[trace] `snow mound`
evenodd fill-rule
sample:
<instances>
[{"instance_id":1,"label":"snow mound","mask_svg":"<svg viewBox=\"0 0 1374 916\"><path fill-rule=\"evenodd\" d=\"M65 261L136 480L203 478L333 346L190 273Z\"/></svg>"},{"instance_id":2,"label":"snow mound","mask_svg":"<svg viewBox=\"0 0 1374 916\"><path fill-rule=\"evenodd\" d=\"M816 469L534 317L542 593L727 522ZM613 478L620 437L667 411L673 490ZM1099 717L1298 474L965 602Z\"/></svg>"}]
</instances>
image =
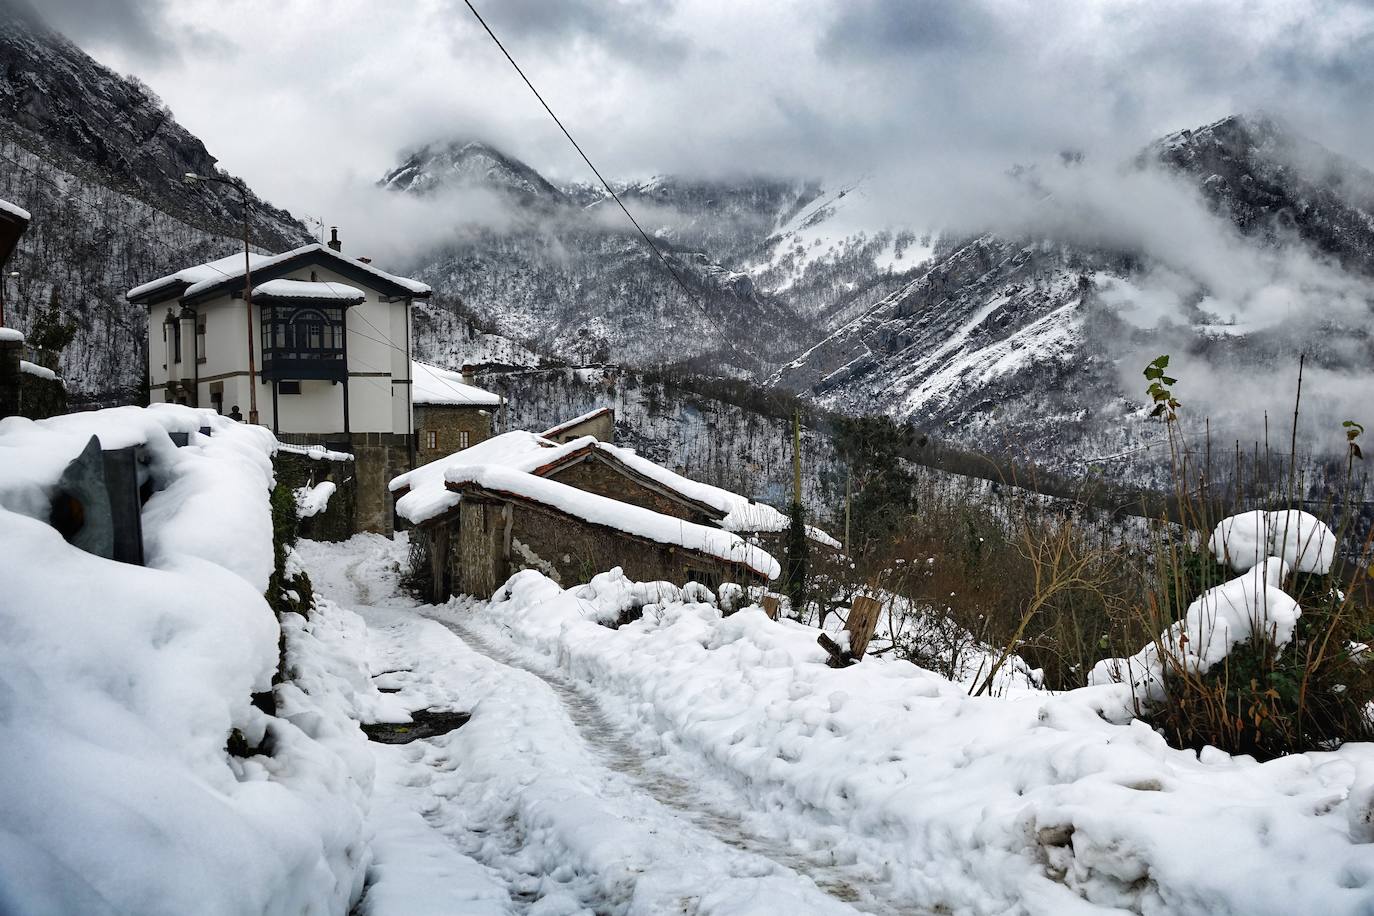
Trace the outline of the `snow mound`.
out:
<instances>
[{"instance_id":1,"label":"snow mound","mask_svg":"<svg viewBox=\"0 0 1374 916\"><path fill-rule=\"evenodd\" d=\"M969 697L965 688L905 662L871 657L851 669L829 669L813 629L748 608L726 617L707 605L671 602L614 631L589 621L581 589L566 591L536 572L514 576L488 605L461 603L434 612L459 616L532 663L595 693L604 714L657 749L666 768L722 781L745 795L762 828L784 845L864 870L890 895L952 913L1258 913L1367 913L1374 854L1367 842L1374 748L1360 744L1258 764L1249 758L1174 749L1143 723L1108 721L1127 689L1123 685L1093 686L1055 696L1022 691L1003 698ZM1261 621L1290 633L1297 609L1269 583L1283 570L1276 560L1203 599L1187 624L1224 620L1230 629L1199 647L1199 660L1212 659L1262 609ZM596 586L597 595L625 592L619 579Z\"/></svg>"},{"instance_id":2,"label":"snow mound","mask_svg":"<svg viewBox=\"0 0 1374 916\"><path fill-rule=\"evenodd\" d=\"M346 912L359 895L367 860L363 821L371 765L357 751L362 735L300 689L284 692L281 717L268 716L251 703L251 694L270 690L278 662L279 625L263 594L273 566L270 508L272 434L201 410L163 405L76 414L35 422L13 417L0 422L0 770L0 913L317 914ZM140 444L145 460L139 471L153 491L143 509L146 568L105 560L72 547L46 522L50 495L64 467L94 434L107 449ZM324 649L301 647L287 632L290 665L309 671ZM237 758L225 750L232 729L269 753ZM169 432L188 433L188 446L177 448Z\"/></svg>"},{"instance_id":3,"label":"snow mound","mask_svg":"<svg viewBox=\"0 0 1374 916\"><path fill-rule=\"evenodd\" d=\"M1242 576L1208 590L1189 606L1184 619L1173 624L1159 639L1128 659L1104 659L1095 665L1089 676L1089 684L1130 683L1133 697L1143 702L1163 701L1165 668L1203 674L1229 655L1234 646L1260 633L1281 648L1290 642L1302 609L1279 586L1288 573L1287 563L1271 557Z\"/></svg>"},{"instance_id":4,"label":"snow mound","mask_svg":"<svg viewBox=\"0 0 1374 916\"><path fill-rule=\"evenodd\" d=\"M1312 515L1299 509L1267 512L1256 510L1229 517L1218 524L1209 542L1209 548L1219 561L1229 563L1237 572L1246 572L1266 557L1281 557L1289 566L1306 573L1327 574L1334 560L1336 539L1330 528Z\"/></svg>"},{"instance_id":5,"label":"snow mound","mask_svg":"<svg viewBox=\"0 0 1374 916\"><path fill-rule=\"evenodd\" d=\"M336 485L330 481L323 481L313 486L305 486L297 488L294 492L297 509L297 516L302 519L312 517L326 510L330 500L336 491Z\"/></svg>"}]
</instances>

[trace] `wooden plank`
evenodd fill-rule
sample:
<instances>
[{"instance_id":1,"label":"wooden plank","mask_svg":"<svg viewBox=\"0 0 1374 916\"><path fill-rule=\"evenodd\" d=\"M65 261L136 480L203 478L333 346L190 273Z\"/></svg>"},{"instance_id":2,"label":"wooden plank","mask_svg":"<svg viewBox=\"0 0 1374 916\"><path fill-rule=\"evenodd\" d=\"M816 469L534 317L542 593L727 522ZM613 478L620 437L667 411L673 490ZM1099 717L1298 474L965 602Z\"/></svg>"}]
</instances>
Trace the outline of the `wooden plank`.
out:
<instances>
[{"instance_id":1,"label":"wooden plank","mask_svg":"<svg viewBox=\"0 0 1374 916\"><path fill-rule=\"evenodd\" d=\"M845 628L849 635L850 655L857 660L861 660L876 628L882 604L878 599L866 596L860 596L855 599L847 619Z\"/></svg>"}]
</instances>

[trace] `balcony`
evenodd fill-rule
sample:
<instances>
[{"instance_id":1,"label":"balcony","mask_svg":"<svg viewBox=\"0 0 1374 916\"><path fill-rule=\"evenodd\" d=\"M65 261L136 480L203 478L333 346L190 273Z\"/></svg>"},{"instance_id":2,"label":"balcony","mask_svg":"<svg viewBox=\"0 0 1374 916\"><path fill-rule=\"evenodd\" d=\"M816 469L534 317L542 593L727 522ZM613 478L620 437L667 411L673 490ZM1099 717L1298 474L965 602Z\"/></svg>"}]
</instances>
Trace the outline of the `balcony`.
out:
<instances>
[{"instance_id":1,"label":"balcony","mask_svg":"<svg viewBox=\"0 0 1374 916\"><path fill-rule=\"evenodd\" d=\"M347 377L347 365L344 351L340 348L299 349L263 348L260 376L264 380L294 379L344 381Z\"/></svg>"},{"instance_id":2,"label":"balcony","mask_svg":"<svg viewBox=\"0 0 1374 916\"><path fill-rule=\"evenodd\" d=\"M262 307L262 361L260 375L263 380L293 379L343 381L347 380L347 363L344 345L344 319L343 308L269 304Z\"/></svg>"}]
</instances>

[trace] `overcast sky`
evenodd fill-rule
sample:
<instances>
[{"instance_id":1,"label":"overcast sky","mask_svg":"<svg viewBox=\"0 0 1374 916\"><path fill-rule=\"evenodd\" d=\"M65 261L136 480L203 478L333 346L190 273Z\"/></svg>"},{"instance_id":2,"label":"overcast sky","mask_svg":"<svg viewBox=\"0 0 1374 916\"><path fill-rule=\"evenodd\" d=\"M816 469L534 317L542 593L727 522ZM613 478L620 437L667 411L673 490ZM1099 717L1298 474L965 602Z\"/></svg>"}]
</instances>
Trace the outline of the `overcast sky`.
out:
<instances>
[{"instance_id":1,"label":"overcast sky","mask_svg":"<svg viewBox=\"0 0 1374 916\"><path fill-rule=\"evenodd\" d=\"M1374 0L1122 0L804 0L792 3L704 0L474 0L605 174L629 178L664 171L697 173L782 172L841 177L877 172L904 189L893 206L936 206L921 198L954 188L963 194L1013 164L1042 161L1069 147L1106 162L1128 155L1156 135L1244 110L1271 110L1318 140L1369 166L1374 135ZM457 137L486 138L555 178L591 178L460 0L379 3L374 0L40 0L49 20L104 63L147 82L226 167L280 205L330 220L347 188L374 181L413 143Z\"/></svg>"}]
</instances>

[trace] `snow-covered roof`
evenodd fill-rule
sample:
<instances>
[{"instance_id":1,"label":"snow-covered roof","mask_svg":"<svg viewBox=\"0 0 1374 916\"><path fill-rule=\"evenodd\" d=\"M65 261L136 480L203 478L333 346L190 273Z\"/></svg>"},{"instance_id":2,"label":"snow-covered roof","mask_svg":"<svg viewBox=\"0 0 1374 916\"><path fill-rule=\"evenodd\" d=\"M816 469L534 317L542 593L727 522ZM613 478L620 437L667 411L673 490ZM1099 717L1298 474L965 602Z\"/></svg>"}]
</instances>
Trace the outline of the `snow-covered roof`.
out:
<instances>
[{"instance_id":1,"label":"snow-covered roof","mask_svg":"<svg viewBox=\"0 0 1374 916\"><path fill-rule=\"evenodd\" d=\"M381 280L395 284L416 295L427 295L432 291L428 285L412 279L391 274L356 259L347 257L320 243L312 243L274 256L266 258L252 265L253 270L266 270L284 262L310 254L336 260ZM241 278L244 272L241 259L237 268L226 272L225 276L208 278L193 284L184 292L185 296L194 296L211 289L219 283Z\"/></svg>"},{"instance_id":2,"label":"snow-covered roof","mask_svg":"<svg viewBox=\"0 0 1374 916\"><path fill-rule=\"evenodd\" d=\"M31 215L29 211L6 200L0 199L0 212L28 223L31 219Z\"/></svg>"},{"instance_id":3,"label":"snow-covered roof","mask_svg":"<svg viewBox=\"0 0 1374 916\"><path fill-rule=\"evenodd\" d=\"M22 343L25 339L23 333L14 328L0 327L0 341L14 342L18 342Z\"/></svg>"},{"instance_id":4,"label":"snow-covered roof","mask_svg":"<svg viewBox=\"0 0 1374 916\"><path fill-rule=\"evenodd\" d=\"M526 472L532 471L577 445L576 441L563 446L527 431L515 430L490 438L462 450L435 460L396 477L390 481L389 488L394 493L405 493L398 499L396 507L399 514L416 524L429 519L457 505L458 496L444 487L444 474L449 467L467 464L494 464Z\"/></svg>"},{"instance_id":5,"label":"snow-covered roof","mask_svg":"<svg viewBox=\"0 0 1374 916\"><path fill-rule=\"evenodd\" d=\"M502 400L500 396L463 382L461 373L413 360L412 364L412 403L419 405L487 406L499 406Z\"/></svg>"},{"instance_id":6,"label":"snow-covered roof","mask_svg":"<svg viewBox=\"0 0 1374 916\"><path fill-rule=\"evenodd\" d=\"M133 300L142 298L164 287L170 287L179 283L188 287L212 278L227 278L234 275L236 266L238 275L242 275L244 256L242 251L211 261L185 268L135 287L126 294L126 299ZM251 264L255 269L258 264L268 260L268 256L250 252L249 259Z\"/></svg>"},{"instance_id":7,"label":"snow-covered roof","mask_svg":"<svg viewBox=\"0 0 1374 916\"><path fill-rule=\"evenodd\" d=\"M593 410L561 423L544 431L542 435L548 438L552 438L595 418L601 415L612 412L613 408L608 406Z\"/></svg>"},{"instance_id":8,"label":"snow-covered roof","mask_svg":"<svg viewBox=\"0 0 1374 916\"><path fill-rule=\"evenodd\" d=\"M716 522L725 530L744 533L784 531L789 525L788 516L773 507L717 487L690 479L640 456L631 450L604 443L591 436L584 436L561 444L529 431L513 431L489 439L394 478L389 485L393 493L407 492L397 500L397 511L415 524L434 517L458 504L458 496L443 486L447 470L456 466L494 465L525 473L542 474L569 457L586 450L594 450L629 470L686 499L719 512L723 516ZM821 529L807 526L808 538L834 548L840 548L840 543Z\"/></svg>"},{"instance_id":9,"label":"snow-covered roof","mask_svg":"<svg viewBox=\"0 0 1374 916\"><path fill-rule=\"evenodd\" d=\"M366 294L355 287L335 282L318 282L279 278L252 287L253 297L269 297L328 300L356 304L366 300Z\"/></svg>"},{"instance_id":10,"label":"snow-covered roof","mask_svg":"<svg viewBox=\"0 0 1374 916\"><path fill-rule=\"evenodd\" d=\"M474 486L538 503L591 523L608 527L633 536L706 554L728 562L739 563L772 580L780 574L779 564L772 556L730 532L689 522L572 487L554 480L499 466L497 465L451 465L445 472L446 489Z\"/></svg>"},{"instance_id":11,"label":"snow-covered roof","mask_svg":"<svg viewBox=\"0 0 1374 916\"><path fill-rule=\"evenodd\" d=\"M222 283L240 280L244 274L244 255L240 252L213 261L189 267L133 288L125 295L130 301L137 300L178 284L183 284L180 296L195 296L208 291ZM267 256L253 253L249 257L252 271L268 270L299 258L318 255L322 258L337 261L343 266L397 287L411 295L425 297L431 293L430 286L415 280L391 274L354 258L347 257L320 243L312 243L277 255Z\"/></svg>"}]
</instances>

